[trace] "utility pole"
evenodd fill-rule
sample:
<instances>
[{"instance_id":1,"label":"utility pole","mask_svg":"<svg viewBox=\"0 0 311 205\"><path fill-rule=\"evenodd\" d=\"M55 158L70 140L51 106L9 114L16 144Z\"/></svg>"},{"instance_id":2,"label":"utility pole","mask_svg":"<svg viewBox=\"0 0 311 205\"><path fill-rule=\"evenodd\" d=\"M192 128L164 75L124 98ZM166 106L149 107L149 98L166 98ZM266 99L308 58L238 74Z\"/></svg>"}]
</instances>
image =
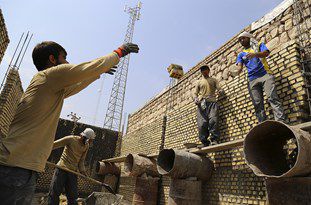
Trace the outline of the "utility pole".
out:
<instances>
[{"instance_id":1,"label":"utility pole","mask_svg":"<svg viewBox=\"0 0 311 205\"><path fill-rule=\"evenodd\" d=\"M75 130L77 126L77 122L82 118L80 117L78 117L76 113L71 112L71 113L67 115L67 117L71 117L71 119L74 123L74 124L71 134L73 135Z\"/></svg>"},{"instance_id":2,"label":"utility pole","mask_svg":"<svg viewBox=\"0 0 311 205\"><path fill-rule=\"evenodd\" d=\"M108 110L107 110L104 122L104 128L120 132L124 102L126 86L128 70L129 65L130 55L126 55L128 56L123 57L119 63L117 67L118 67L116 72L110 97L108 105ZM124 11L130 15L130 19L129 20L125 37L124 43L128 43L132 42L133 34L136 21L140 19L141 2L139 2L137 6L133 7L125 7Z\"/></svg>"}]
</instances>

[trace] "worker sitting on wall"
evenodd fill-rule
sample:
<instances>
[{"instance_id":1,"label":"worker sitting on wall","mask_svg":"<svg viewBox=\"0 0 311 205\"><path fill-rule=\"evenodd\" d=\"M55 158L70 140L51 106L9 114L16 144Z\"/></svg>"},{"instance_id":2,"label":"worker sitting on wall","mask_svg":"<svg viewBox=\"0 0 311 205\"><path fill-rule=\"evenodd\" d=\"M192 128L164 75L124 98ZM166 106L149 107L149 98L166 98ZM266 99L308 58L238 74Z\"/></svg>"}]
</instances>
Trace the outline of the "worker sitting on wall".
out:
<instances>
[{"instance_id":1,"label":"worker sitting on wall","mask_svg":"<svg viewBox=\"0 0 311 205\"><path fill-rule=\"evenodd\" d=\"M95 134L93 130L87 127L79 136L67 136L54 142L53 146L53 150L58 148L65 147L60 159L57 165L61 166L73 171L79 171L81 174L86 175L86 170L84 164L85 159L90 145L95 138ZM73 174L58 168L56 168L51 182L48 199L48 205L59 205L59 197L65 187L68 205L73 205L77 204L78 193L77 184L77 175Z\"/></svg>"},{"instance_id":2,"label":"worker sitting on wall","mask_svg":"<svg viewBox=\"0 0 311 205\"><path fill-rule=\"evenodd\" d=\"M201 147L217 144L217 140L219 139L220 134L218 124L218 107L216 99L216 89L220 95L223 91L220 87L218 82L215 78L209 77L210 70L208 66L204 65L205 66L200 67L201 75L202 73L203 78L197 81L193 95L194 101L198 107L197 112L197 122L198 126L199 138L202 143L203 144L198 146Z\"/></svg>"},{"instance_id":3,"label":"worker sitting on wall","mask_svg":"<svg viewBox=\"0 0 311 205\"><path fill-rule=\"evenodd\" d=\"M23 95L18 105L16 113L9 129L8 135L0 138L0 199L1 205L24 204L31 204L36 184L37 172L44 172L45 165L51 152L58 122L64 99L73 95L81 91L98 78L104 73L114 73L113 67L118 64L120 58L128 54L133 52L137 53L139 49L137 45L129 43L123 45L113 52L107 55L94 60L76 65L70 64L66 61L67 52L62 46L54 42L48 41L38 44L34 49L32 55L34 63L39 72L35 74L29 86Z\"/></svg>"},{"instance_id":4,"label":"worker sitting on wall","mask_svg":"<svg viewBox=\"0 0 311 205\"><path fill-rule=\"evenodd\" d=\"M255 110L256 115L259 122L264 122L267 118L264 108L264 103L263 90L267 96L269 102L272 107L274 112L274 116L275 120L285 122L285 115L283 110L282 105L278 97L275 83L274 78L270 69L267 63L266 58L270 53L270 52L264 43L257 43L251 34L247 32L243 32L238 38L240 43L244 48L242 52L238 54L236 64L238 65L237 72L238 75L243 69L243 63L246 67L248 72L248 77L249 81L248 85L250 94Z\"/></svg>"}]
</instances>

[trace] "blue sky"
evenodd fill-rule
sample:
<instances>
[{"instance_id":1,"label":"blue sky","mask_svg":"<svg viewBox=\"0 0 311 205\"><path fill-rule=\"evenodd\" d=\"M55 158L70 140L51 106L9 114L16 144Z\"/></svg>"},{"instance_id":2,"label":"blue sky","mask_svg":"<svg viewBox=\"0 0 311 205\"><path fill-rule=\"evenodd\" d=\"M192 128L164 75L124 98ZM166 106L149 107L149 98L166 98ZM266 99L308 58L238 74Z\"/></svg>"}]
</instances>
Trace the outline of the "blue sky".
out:
<instances>
[{"instance_id":1,"label":"blue sky","mask_svg":"<svg viewBox=\"0 0 311 205\"><path fill-rule=\"evenodd\" d=\"M141 18L136 24L133 41L140 45L140 53L131 56L125 100L125 110L127 114L135 111L156 94L162 91L169 84L169 78L166 69L171 63L181 64L186 72L209 54L214 51L247 25L260 18L279 4L283 0L259 0L255 1L239 0L219 0L215 1L201 0L190 1L182 0L144 0L142 5ZM26 54L20 70L23 86L26 89L32 77L37 72L32 62L31 53L34 46L38 43L45 40L52 40L61 44L67 50L69 62L75 64L94 59L110 52L122 44L126 30L129 16L123 10L125 5L135 6L138 1L102 0L83 1L79 0L56 0L52 1L36 0L1 0L0 6L3 12L9 35L11 41L4 58L0 65L0 77L1 81L22 32L29 31L35 34ZM113 76L107 76L95 82L82 92L66 100L60 117L67 118L68 113L73 112L82 117L81 122L102 126L104 121L113 80ZM99 109L95 110L100 94L99 90L103 80L103 87Z\"/></svg>"}]
</instances>

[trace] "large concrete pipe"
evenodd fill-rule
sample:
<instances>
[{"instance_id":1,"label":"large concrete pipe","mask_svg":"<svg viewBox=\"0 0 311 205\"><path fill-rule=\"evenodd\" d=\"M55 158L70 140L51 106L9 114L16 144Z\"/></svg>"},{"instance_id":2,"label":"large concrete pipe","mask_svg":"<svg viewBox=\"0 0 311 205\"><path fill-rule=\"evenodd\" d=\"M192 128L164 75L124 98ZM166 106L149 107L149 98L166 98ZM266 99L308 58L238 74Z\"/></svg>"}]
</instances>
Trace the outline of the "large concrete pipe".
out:
<instances>
[{"instance_id":1,"label":"large concrete pipe","mask_svg":"<svg viewBox=\"0 0 311 205\"><path fill-rule=\"evenodd\" d=\"M163 175L167 175L171 177L171 178L180 179L191 177L196 177L201 180L208 180L211 176L213 168L213 164L210 159L203 156L198 156L198 155L181 150L165 149L160 152L158 156L157 163L158 172Z\"/></svg>"},{"instance_id":2,"label":"large concrete pipe","mask_svg":"<svg viewBox=\"0 0 311 205\"><path fill-rule=\"evenodd\" d=\"M120 175L120 167L119 167L114 163L108 162L104 162L98 161L96 164L96 169L95 169L97 174L100 175L105 175L109 174L116 175Z\"/></svg>"},{"instance_id":3,"label":"large concrete pipe","mask_svg":"<svg viewBox=\"0 0 311 205\"><path fill-rule=\"evenodd\" d=\"M159 176L159 173L158 173L155 159L151 159L146 157L135 154L129 154L126 158L125 162L124 163L124 171L130 175L131 176L139 176L145 173L148 175L153 176Z\"/></svg>"},{"instance_id":4,"label":"large concrete pipe","mask_svg":"<svg viewBox=\"0 0 311 205\"><path fill-rule=\"evenodd\" d=\"M157 203L158 186L158 182L159 178L153 178L149 177L147 178L137 177L136 179L136 183L134 191L133 200L132 204L135 205L156 205Z\"/></svg>"},{"instance_id":5,"label":"large concrete pipe","mask_svg":"<svg viewBox=\"0 0 311 205\"><path fill-rule=\"evenodd\" d=\"M259 124L250 130L245 139L244 144L244 151L246 162L256 175L260 176L280 178L278 177L304 176L311 173L311 141L310 134L293 126L289 126L281 122L273 121L269 120Z\"/></svg>"},{"instance_id":6,"label":"large concrete pipe","mask_svg":"<svg viewBox=\"0 0 311 205\"><path fill-rule=\"evenodd\" d=\"M202 187L202 181L195 181L180 179L173 179L170 184L170 189L169 194L168 205L201 205L202 203L202 195L201 191Z\"/></svg>"}]
</instances>

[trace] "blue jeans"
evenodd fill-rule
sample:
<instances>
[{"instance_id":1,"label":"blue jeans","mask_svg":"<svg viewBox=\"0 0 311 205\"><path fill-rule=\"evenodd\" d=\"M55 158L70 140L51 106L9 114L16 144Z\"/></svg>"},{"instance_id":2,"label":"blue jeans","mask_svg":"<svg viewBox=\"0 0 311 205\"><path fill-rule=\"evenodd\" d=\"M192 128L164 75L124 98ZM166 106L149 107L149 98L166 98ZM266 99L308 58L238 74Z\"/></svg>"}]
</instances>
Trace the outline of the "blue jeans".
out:
<instances>
[{"instance_id":1,"label":"blue jeans","mask_svg":"<svg viewBox=\"0 0 311 205\"><path fill-rule=\"evenodd\" d=\"M0 165L0 205L31 205L32 200L33 198L36 185L36 181L38 177L38 173L34 171L17 167L11 167L3 165Z\"/></svg>"}]
</instances>

